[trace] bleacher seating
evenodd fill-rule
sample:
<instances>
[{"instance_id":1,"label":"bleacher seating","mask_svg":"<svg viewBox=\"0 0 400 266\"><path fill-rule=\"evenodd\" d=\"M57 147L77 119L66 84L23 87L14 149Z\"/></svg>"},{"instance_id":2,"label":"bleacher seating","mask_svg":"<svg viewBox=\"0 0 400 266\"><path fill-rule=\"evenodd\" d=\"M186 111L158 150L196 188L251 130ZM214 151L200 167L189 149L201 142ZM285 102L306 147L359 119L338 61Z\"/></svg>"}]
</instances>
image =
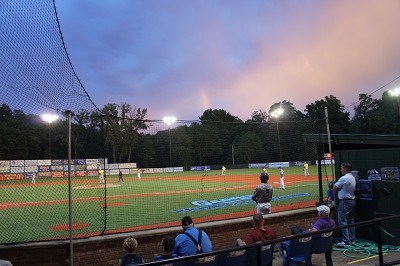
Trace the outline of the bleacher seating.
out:
<instances>
[{"instance_id":1,"label":"bleacher seating","mask_svg":"<svg viewBox=\"0 0 400 266\"><path fill-rule=\"evenodd\" d=\"M261 266L271 266L274 258L273 253L275 245L265 245L261 247ZM247 265L249 266L253 265L257 265L257 255L256 248L251 248L246 251L247 261Z\"/></svg>"},{"instance_id":2,"label":"bleacher seating","mask_svg":"<svg viewBox=\"0 0 400 266\"><path fill-rule=\"evenodd\" d=\"M312 241L312 252L310 256L310 260L313 253L318 254L325 253L325 257L326 263L327 266L333 266L332 255L332 232L327 232L329 233L325 233L318 235L314 235Z\"/></svg>"},{"instance_id":3,"label":"bleacher seating","mask_svg":"<svg viewBox=\"0 0 400 266\"><path fill-rule=\"evenodd\" d=\"M311 263L312 241L312 237L305 237L303 238L295 239L288 241L283 242L280 250L280 254L283 260L283 264L288 266L294 263L299 263L305 261L307 265L312 265Z\"/></svg>"}]
</instances>

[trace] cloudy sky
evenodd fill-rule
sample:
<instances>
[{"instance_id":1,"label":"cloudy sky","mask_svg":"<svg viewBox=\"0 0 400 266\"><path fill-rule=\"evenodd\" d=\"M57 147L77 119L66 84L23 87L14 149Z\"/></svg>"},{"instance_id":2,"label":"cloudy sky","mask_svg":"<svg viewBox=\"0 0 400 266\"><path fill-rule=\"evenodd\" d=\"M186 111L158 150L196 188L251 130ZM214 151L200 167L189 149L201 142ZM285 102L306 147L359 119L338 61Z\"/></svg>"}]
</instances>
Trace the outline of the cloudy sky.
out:
<instances>
[{"instance_id":1,"label":"cloudy sky","mask_svg":"<svg viewBox=\"0 0 400 266\"><path fill-rule=\"evenodd\" d=\"M306 105L331 94L340 99L344 105L348 106L357 101L359 93L370 93L400 75L400 0L305 1L235 0L91 0L56 0L56 6L66 47L78 75L92 99L101 108L104 104L126 102L134 106L148 109L148 119L159 119L168 114L184 120L196 119L208 108L223 109L244 120L250 118L252 112L261 109L267 111L272 104L284 100L291 101L298 110L304 111ZM400 82L396 81L372 96L379 99L384 90L399 86Z\"/></svg>"}]
</instances>

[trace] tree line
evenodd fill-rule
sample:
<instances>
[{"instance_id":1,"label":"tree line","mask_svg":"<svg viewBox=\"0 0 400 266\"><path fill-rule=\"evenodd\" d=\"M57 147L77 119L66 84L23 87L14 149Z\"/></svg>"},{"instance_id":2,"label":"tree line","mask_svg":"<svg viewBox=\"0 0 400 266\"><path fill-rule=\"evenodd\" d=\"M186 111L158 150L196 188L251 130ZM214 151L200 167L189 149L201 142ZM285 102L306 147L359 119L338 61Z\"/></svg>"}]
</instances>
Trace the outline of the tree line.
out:
<instances>
[{"instance_id":1,"label":"tree line","mask_svg":"<svg viewBox=\"0 0 400 266\"><path fill-rule=\"evenodd\" d=\"M326 134L325 116L324 109L328 108L331 134L349 133L360 134L398 134L400 130L400 111L397 99L384 92L381 99L373 99L369 94L360 94L358 103L354 105L354 116L350 119L350 114L335 96L330 95L307 105L304 112L297 110L289 100L272 104L268 111L260 110L252 112L250 118L244 121L222 109L207 109L195 121L180 121L169 127L160 120L147 120L147 109L134 107L126 103L118 104L107 104L99 111L89 112L84 110L73 115L72 130L72 157L77 159L88 158L108 158L110 163L137 162L139 167L157 167L182 166L186 168L195 165L242 164L262 162L316 160L316 148L303 142L302 134L308 133L319 134ZM49 124L44 123L38 115L26 114L21 110L11 110L7 104L1 104L0 109L0 160L35 159L67 159L67 127L65 119ZM284 109L284 113L278 118L271 117L272 112L280 107Z\"/></svg>"}]
</instances>

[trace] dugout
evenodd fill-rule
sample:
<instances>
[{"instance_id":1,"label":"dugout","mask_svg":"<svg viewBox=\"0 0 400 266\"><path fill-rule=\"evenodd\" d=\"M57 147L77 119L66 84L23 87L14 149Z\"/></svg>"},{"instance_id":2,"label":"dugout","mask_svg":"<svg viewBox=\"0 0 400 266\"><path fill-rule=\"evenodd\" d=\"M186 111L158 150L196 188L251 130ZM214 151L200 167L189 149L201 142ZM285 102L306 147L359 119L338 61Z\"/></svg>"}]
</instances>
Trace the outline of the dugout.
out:
<instances>
[{"instance_id":1,"label":"dugout","mask_svg":"<svg viewBox=\"0 0 400 266\"><path fill-rule=\"evenodd\" d=\"M341 177L340 166L342 162L350 162L353 167L353 171L358 171L359 185L356 194L356 222L368 220L394 214L400 214L400 185L399 178L400 156L400 135L375 135L353 134L331 134L331 140L332 150L334 155L335 167L335 176L336 180ZM392 221L381 225L383 244L400 245L400 224ZM303 134L305 142L317 145L320 154L329 152L328 141L328 136L324 134L325 135ZM357 238L376 241L377 228L369 227L362 227L357 229ZM322 173L319 173L320 183L322 183Z\"/></svg>"}]
</instances>

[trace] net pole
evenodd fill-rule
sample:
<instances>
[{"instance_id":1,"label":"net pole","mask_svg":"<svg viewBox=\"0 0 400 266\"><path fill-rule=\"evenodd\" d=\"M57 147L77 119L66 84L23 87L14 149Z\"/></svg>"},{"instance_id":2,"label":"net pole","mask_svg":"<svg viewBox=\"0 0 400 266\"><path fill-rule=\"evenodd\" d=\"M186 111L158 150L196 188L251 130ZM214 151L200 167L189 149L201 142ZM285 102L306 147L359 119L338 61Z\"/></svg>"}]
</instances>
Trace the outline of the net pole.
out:
<instances>
[{"instance_id":1,"label":"net pole","mask_svg":"<svg viewBox=\"0 0 400 266\"><path fill-rule=\"evenodd\" d=\"M70 265L73 266L73 244L72 213L72 197L71 166L71 115L71 111L67 111L68 134L68 192L69 200L68 198L69 208L69 238L70 258Z\"/></svg>"},{"instance_id":2,"label":"net pole","mask_svg":"<svg viewBox=\"0 0 400 266\"><path fill-rule=\"evenodd\" d=\"M333 166L332 154L331 139L329 123L328 115L328 111L327 107L324 108L325 114L326 124L327 130L328 144L330 156L330 160L332 175L332 179L334 182L335 178L334 165Z\"/></svg>"}]
</instances>

